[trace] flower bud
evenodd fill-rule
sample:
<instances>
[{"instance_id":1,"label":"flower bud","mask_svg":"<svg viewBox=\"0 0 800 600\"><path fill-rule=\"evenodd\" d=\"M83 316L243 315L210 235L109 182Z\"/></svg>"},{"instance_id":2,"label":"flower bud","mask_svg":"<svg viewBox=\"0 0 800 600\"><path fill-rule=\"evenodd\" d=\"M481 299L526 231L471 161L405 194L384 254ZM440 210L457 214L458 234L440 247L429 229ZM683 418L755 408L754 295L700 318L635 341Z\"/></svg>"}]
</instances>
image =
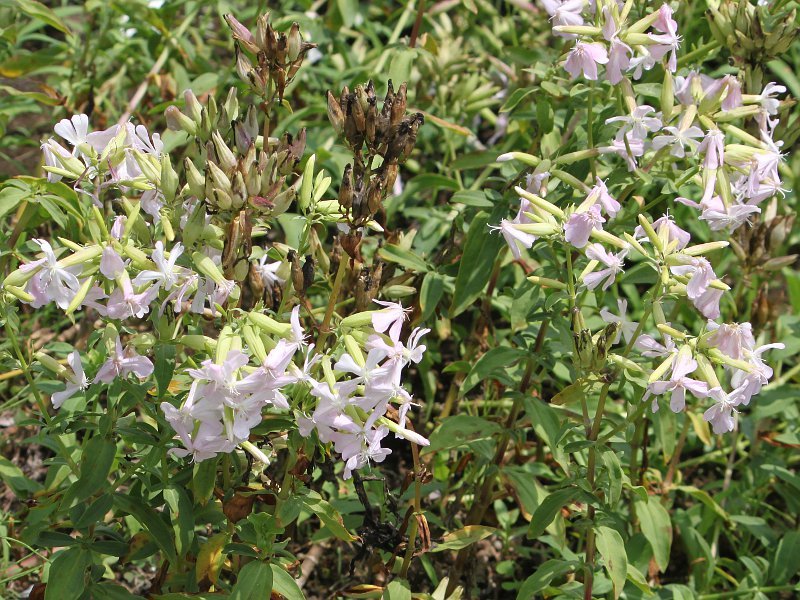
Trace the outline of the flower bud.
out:
<instances>
[{"instance_id":1,"label":"flower bud","mask_svg":"<svg viewBox=\"0 0 800 600\"><path fill-rule=\"evenodd\" d=\"M57 264L61 267L66 267L82 265L92 261L102 254L104 247L98 244L85 247L71 255L57 261Z\"/></svg>"},{"instance_id":2,"label":"flower bud","mask_svg":"<svg viewBox=\"0 0 800 600\"><path fill-rule=\"evenodd\" d=\"M315 156L313 153L307 160L303 173L298 198L298 207L304 214L311 204L312 198L315 161Z\"/></svg>"},{"instance_id":3,"label":"flower bud","mask_svg":"<svg viewBox=\"0 0 800 600\"><path fill-rule=\"evenodd\" d=\"M264 314L253 311L247 314L248 320L255 326L259 328L266 333L272 335L276 335L280 337L287 337L291 335L291 325L287 323L281 323Z\"/></svg>"},{"instance_id":4,"label":"flower bud","mask_svg":"<svg viewBox=\"0 0 800 600\"><path fill-rule=\"evenodd\" d=\"M267 352L262 340L251 324L245 323L242 327L241 332L248 347L259 362L264 363L267 358Z\"/></svg>"},{"instance_id":5,"label":"flower bud","mask_svg":"<svg viewBox=\"0 0 800 600\"><path fill-rule=\"evenodd\" d=\"M260 47L256 44L256 40L250 31L231 14L226 14L224 17L233 34L234 39L240 43L249 51L253 53L257 53Z\"/></svg>"},{"instance_id":6,"label":"flower bud","mask_svg":"<svg viewBox=\"0 0 800 600\"><path fill-rule=\"evenodd\" d=\"M372 316L379 311L371 310L369 311L365 311L353 314L346 317L340 322L340 327L344 329L359 329L372 325Z\"/></svg>"},{"instance_id":7,"label":"flower bud","mask_svg":"<svg viewBox=\"0 0 800 600\"><path fill-rule=\"evenodd\" d=\"M3 289L15 297L23 302L30 303L34 302L35 298L30 294L23 289L19 287L5 283L3 285Z\"/></svg>"},{"instance_id":8,"label":"flower bud","mask_svg":"<svg viewBox=\"0 0 800 600\"><path fill-rule=\"evenodd\" d=\"M95 281L94 277L88 277L82 284L66 309L65 314L70 315L81 305L92 287Z\"/></svg>"},{"instance_id":9,"label":"flower bud","mask_svg":"<svg viewBox=\"0 0 800 600\"><path fill-rule=\"evenodd\" d=\"M212 132L212 138L215 152L221 167L224 171L229 172L233 170L237 165L237 161L235 156L217 131Z\"/></svg>"},{"instance_id":10,"label":"flower bud","mask_svg":"<svg viewBox=\"0 0 800 600\"><path fill-rule=\"evenodd\" d=\"M197 133L197 123L184 114L175 106L171 104L165 111L165 118L169 129L175 131L184 131L194 137Z\"/></svg>"},{"instance_id":11,"label":"flower bud","mask_svg":"<svg viewBox=\"0 0 800 600\"><path fill-rule=\"evenodd\" d=\"M12 272L3 280L2 287L7 289L10 287L18 287L23 285L39 272L40 267L23 270L21 267ZM32 300L24 300L28 302Z\"/></svg>"},{"instance_id":12,"label":"flower bud","mask_svg":"<svg viewBox=\"0 0 800 600\"><path fill-rule=\"evenodd\" d=\"M175 198L179 183L177 172L173 168L168 154L164 153L161 157L161 173L160 177L161 185L161 191L167 204L171 204Z\"/></svg>"},{"instance_id":13,"label":"flower bud","mask_svg":"<svg viewBox=\"0 0 800 600\"><path fill-rule=\"evenodd\" d=\"M652 383L661 379L671 367L675 359L676 354L672 353L654 370L648 379L648 383Z\"/></svg>"},{"instance_id":14,"label":"flower bud","mask_svg":"<svg viewBox=\"0 0 800 600\"><path fill-rule=\"evenodd\" d=\"M568 285L559 281L547 278L536 276L529 276L527 279L533 283L542 287L555 288L553 289L566 290Z\"/></svg>"},{"instance_id":15,"label":"flower bud","mask_svg":"<svg viewBox=\"0 0 800 600\"><path fill-rule=\"evenodd\" d=\"M514 191L533 205L563 220L565 218L565 214L563 210L546 200L538 196L527 191L519 186L515 186Z\"/></svg>"},{"instance_id":16,"label":"flower bud","mask_svg":"<svg viewBox=\"0 0 800 600\"><path fill-rule=\"evenodd\" d=\"M57 375L60 375L66 371L66 367L58 362L57 360L44 352L40 351L34 354L34 357L38 362Z\"/></svg>"}]
</instances>

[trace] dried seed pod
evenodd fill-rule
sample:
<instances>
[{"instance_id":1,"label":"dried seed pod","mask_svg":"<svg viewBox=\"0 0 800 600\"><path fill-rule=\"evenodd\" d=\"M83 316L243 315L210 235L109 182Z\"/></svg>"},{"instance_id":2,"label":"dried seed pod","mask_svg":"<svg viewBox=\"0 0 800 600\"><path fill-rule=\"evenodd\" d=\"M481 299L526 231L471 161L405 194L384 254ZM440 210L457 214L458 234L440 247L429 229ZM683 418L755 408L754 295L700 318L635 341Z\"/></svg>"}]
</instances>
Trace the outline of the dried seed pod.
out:
<instances>
[{"instance_id":1,"label":"dried seed pod","mask_svg":"<svg viewBox=\"0 0 800 600\"><path fill-rule=\"evenodd\" d=\"M342 177L342 182L339 191L338 200L341 207L346 210L350 209L353 203L353 192L352 169L352 165L348 164L345 168Z\"/></svg>"},{"instance_id":2,"label":"dried seed pod","mask_svg":"<svg viewBox=\"0 0 800 600\"><path fill-rule=\"evenodd\" d=\"M300 54L301 50L302 38L299 29L299 25L297 22L293 22L287 39L287 54L289 61L294 62Z\"/></svg>"},{"instance_id":3,"label":"dried seed pod","mask_svg":"<svg viewBox=\"0 0 800 600\"><path fill-rule=\"evenodd\" d=\"M248 284L254 298L258 299L264 297L266 289L260 270L254 262L249 263Z\"/></svg>"},{"instance_id":4,"label":"dried seed pod","mask_svg":"<svg viewBox=\"0 0 800 600\"><path fill-rule=\"evenodd\" d=\"M398 175L399 169L397 162L393 161L385 164L382 167L382 174L384 191L387 195L392 192Z\"/></svg>"},{"instance_id":5,"label":"dried seed pod","mask_svg":"<svg viewBox=\"0 0 800 600\"><path fill-rule=\"evenodd\" d=\"M368 100L368 107L366 115L366 126L365 135L367 144L371 149L374 148L376 141L377 126L378 116L376 102L374 97Z\"/></svg>"},{"instance_id":6,"label":"dried seed pod","mask_svg":"<svg viewBox=\"0 0 800 600\"><path fill-rule=\"evenodd\" d=\"M362 237L361 231L357 229L352 229L347 234L343 236L341 242L343 250L354 260L360 260L360 253L359 248Z\"/></svg>"},{"instance_id":7,"label":"dried seed pod","mask_svg":"<svg viewBox=\"0 0 800 600\"><path fill-rule=\"evenodd\" d=\"M399 123L405 115L407 100L407 85L404 81L399 88L391 108L391 123L394 124Z\"/></svg>"},{"instance_id":8,"label":"dried seed pod","mask_svg":"<svg viewBox=\"0 0 800 600\"><path fill-rule=\"evenodd\" d=\"M314 259L312 255L306 255L305 260L303 264L302 270L303 276L303 293L305 293L309 287L313 284L315 272L315 263Z\"/></svg>"},{"instance_id":9,"label":"dried seed pod","mask_svg":"<svg viewBox=\"0 0 800 600\"><path fill-rule=\"evenodd\" d=\"M305 292L305 279L302 266L296 252L292 250L287 254L287 258L290 262L291 266L291 273L292 283L295 291L299 296L303 296Z\"/></svg>"},{"instance_id":10,"label":"dried seed pod","mask_svg":"<svg viewBox=\"0 0 800 600\"><path fill-rule=\"evenodd\" d=\"M331 91L327 91L327 104L328 116L331 123L338 135L341 135L344 129L345 120L345 116L341 108L340 102L336 100Z\"/></svg>"},{"instance_id":11,"label":"dried seed pod","mask_svg":"<svg viewBox=\"0 0 800 600\"><path fill-rule=\"evenodd\" d=\"M367 267L363 267L360 272L358 278L355 288L355 303L356 311L363 311L367 309L371 303L372 299L369 297L370 281L370 272Z\"/></svg>"},{"instance_id":12,"label":"dried seed pod","mask_svg":"<svg viewBox=\"0 0 800 600\"><path fill-rule=\"evenodd\" d=\"M342 247L340 238L338 235L333 238L331 253L330 257L329 272L331 274L335 274L338 270L342 257Z\"/></svg>"},{"instance_id":13,"label":"dried seed pod","mask_svg":"<svg viewBox=\"0 0 800 600\"><path fill-rule=\"evenodd\" d=\"M366 196L368 210L370 215L374 215L380 210L383 192L383 186L379 177L375 177L371 181L368 188Z\"/></svg>"}]
</instances>

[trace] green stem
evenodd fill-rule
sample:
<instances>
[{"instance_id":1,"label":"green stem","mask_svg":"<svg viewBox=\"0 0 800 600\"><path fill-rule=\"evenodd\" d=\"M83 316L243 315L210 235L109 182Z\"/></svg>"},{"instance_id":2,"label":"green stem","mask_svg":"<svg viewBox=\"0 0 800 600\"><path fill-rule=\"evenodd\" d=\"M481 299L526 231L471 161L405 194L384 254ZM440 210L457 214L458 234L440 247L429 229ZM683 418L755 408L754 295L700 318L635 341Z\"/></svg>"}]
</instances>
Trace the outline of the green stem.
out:
<instances>
[{"instance_id":1,"label":"green stem","mask_svg":"<svg viewBox=\"0 0 800 600\"><path fill-rule=\"evenodd\" d=\"M5 320L7 325L5 329L9 340L20 363L20 367L23 372L46 424L49 428L52 422L52 418L49 414L46 404L34 382L28 363L23 354L13 327L10 323L7 310L6 309ZM70 469L76 477L79 473L79 469L63 441L59 435L52 435Z\"/></svg>"},{"instance_id":2,"label":"green stem","mask_svg":"<svg viewBox=\"0 0 800 600\"><path fill-rule=\"evenodd\" d=\"M759 592L763 594L786 591L790 591L795 589L795 585L791 584L785 585L760 587L724 592L699 595L697 600L720 600L743 596L754 596Z\"/></svg>"},{"instance_id":3,"label":"green stem","mask_svg":"<svg viewBox=\"0 0 800 600\"><path fill-rule=\"evenodd\" d=\"M328 304L323 321L320 327L320 335L315 349L319 352L323 351L325 343L330 332L330 324L331 320L341 288L343 279L347 268L347 258L343 256L340 260Z\"/></svg>"}]
</instances>

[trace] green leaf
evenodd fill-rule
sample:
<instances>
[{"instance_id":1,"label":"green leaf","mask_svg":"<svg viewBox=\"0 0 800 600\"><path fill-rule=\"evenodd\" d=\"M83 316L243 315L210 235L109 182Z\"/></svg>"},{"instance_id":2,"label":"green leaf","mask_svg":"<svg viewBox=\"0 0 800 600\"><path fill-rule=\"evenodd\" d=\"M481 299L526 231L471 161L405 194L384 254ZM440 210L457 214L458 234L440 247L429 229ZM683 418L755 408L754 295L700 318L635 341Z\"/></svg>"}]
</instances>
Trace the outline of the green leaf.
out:
<instances>
[{"instance_id":1,"label":"green leaf","mask_svg":"<svg viewBox=\"0 0 800 600\"><path fill-rule=\"evenodd\" d=\"M575 570L579 565L578 561L567 561L554 559L550 559L541 564L537 570L525 580L520 589L517 596L517 600L528 600L535 597L540 592L550 585L551 581L556 578Z\"/></svg>"},{"instance_id":2,"label":"green leaf","mask_svg":"<svg viewBox=\"0 0 800 600\"><path fill-rule=\"evenodd\" d=\"M492 235L488 227L490 215L481 211L473 220L469 229L455 284L453 299L450 309L451 318L457 316L472 304L482 293L490 279L493 267L503 243L502 236Z\"/></svg>"},{"instance_id":3,"label":"green leaf","mask_svg":"<svg viewBox=\"0 0 800 600\"><path fill-rule=\"evenodd\" d=\"M411 270L424 273L430 269L424 260L409 250L403 249L396 245L389 244L379 250L378 255L388 262L396 263Z\"/></svg>"},{"instance_id":4,"label":"green leaf","mask_svg":"<svg viewBox=\"0 0 800 600\"><path fill-rule=\"evenodd\" d=\"M94 584L91 589L91 598L94 600L144 600L144 596L134 595L122 586L106 582L104 583Z\"/></svg>"},{"instance_id":5,"label":"green leaf","mask_svg":"<svg viewBox=\"0 0 800 600\"><path fill-rule=\"evenodd\" d=\"M176 550L182 558L190 548L194 535L194 523L193 505L185 489L179 486L171 486L163 491L165 501L170 511L173 529L175 536Z\"/></svg>"},{"instance_id":6,"label":"green leaf","mask_svg":"<svg viewBox=\"0 0 800 600\"><path fill-rule=\"evenodd\" d=\"M604 526L600 526L596 528L596 540L597 548L604 561L606 569L613 584L614 598L619 598L626 581L628 568L627 557L623 540L620 534L614 529Z\"/></svg>"},{"instance_id":7,"label":"green leaf","mask_svg":"<svg viewBox=\"0 0 800 600\"><path fill-rule=\"evenodd\" d=\"M564 451L562 446L558 445L561 437L561 424L563 420L560 416L560 411L538 398L527 396L524 400L525 409L533 425L534 430L539 437L546 442L547 446L551 451L555 460L559 463L565 473L569 474L569 460Z\"/></svg>"},{"instance_id":8,"label":"green leaf","mask_svg":"<svg viewBox=\"0 0 800 600\"><path fill-rule=\"evenodd\" d=\"M442 420L440 424L429 437L430 445L422 449L422 453L426 454L432 452L452 449L480 439L486 439L502 430L501 426L496 423L488 421L479 417L468 415L456 415Z\"/></svg>"},{"instance_id":9,"label":"green leaf","mask_svg":"<svg viewBox=\"0 0 800 600\"><path fill-rule=\"evenodd\" d=\"M447 550L459 550L468 546L493 534L496 528L478 525L471 525L449 533L444 536L442 542L437 544L430 552L439 552Z\"/></svg>"},{"instance_id":10,"label":"green leaf","mask_svg":"<svg viewBox=\"0 0 800 600\"><path fill-rule=\"evenodd\" d=\"M73 547L59 553L50 565L49 574L45 594L45 600L76 600L85 592L85 571L91 564L91 553L82 547Z\"/></svg>"},{"instance_id":11,"label":"green leaf","mask_svg":"<svg viewBox=\"0 0 800 600\"><path fill-rule=\"evenodd\" d=\"M647 502L635 501L636 512L640 522L642 532L652 547L656 564L661 572L665 571L669 562L673 534L670 516L666 509L655 496L649 496Z\"/></svg>"},{"instance_id":12,"label":"green leaf","mask_svg":"<svg viewBox=\"0 0 800 600\"><path fill-rule=\"evenodd\" d=\"M20 497L33 493L41 489L41 484L25 477L23 471L4 457L0 457L0 481L3 481L13 491L15 496Z\"/></svg>"},{"instance_id":13,"label":"green leaf","mask_svg":"<svg viewBox=\"0 0 800 600\"><path fill-rule=\"evenodd\" d=\"M720 517L726 521L730 520L729 514L705 491L693 486L675 486L675 489L687 493L704 504Z\"/></svg>"},{"instance_id":14,"label":"green leaf","mask_svg":"<svg viewBox=\"0 0 800 600\"><path fill-rule=\"evenodd\" d=\"M310 512L318 517L323 524L329 529L334 536L345 541L352 542L356 539L347 529L344 525L341 514L333 508L331 504L324 500L316 492L312 492L303 499L303 503Z\"/></svg>"},{"instance_id":15,"label":"green leaf","mask_svg":"<svg viewBox=\"0 0 800 600\"><path fill-rule=\"evenodd\" d=\"M514 90L500 110L500 113L512 111L522 100L535 91L535 88L531 87L525 87Z\"/></svg>"},{"instance_id":16,"label":"green leaf","mask_svg":"<svg viewBox=\"0 0 800 600\"><path fill-rule=\"evenodd\" d=\"M167 391L170 382L174 373L176 349L175 346L167 344L158 344L155 350L155 361L154 376L156 381L158 393L158 400L162 399Z\"/></svg>"},{"instance_id":17,"label":"green leaf","mask_svg":"<svg viewBox=\"0 0 800 600\"><path fill-rule=\"evenodd\" d=\"M9 183L0 188L0 217L4 216L10 212L16 210L21 203L31 198L31 193L29 189L21 189L18 182L14 184Z\"/></svg>"},{"instance_id":18,"label":"green leaf","mask_svg":"<svg viewBox=\"0 0 800 600\"><path fill-rule=\"evenodd\" d=\"M391 582L386 587L382 596L383 600L411 600L412 596L408 583L404 580L395 579Z\"/></svg>"},{"instance_id":19,"label":"green leaf","mask_svg":"<svg viewBox=\"0 0 800 600\"><path fill-rule=\"evenodd\" d=\"M117 508L135 517L150 535L155 543L164 553L171 563L177 562L177 553L171 530L161 515L144 503L143 499L120 493L114 493L114 503Z\"/></svg>"},{"instance_id":20,"label":"green leaf","mask_svg":"<svg viewBox=\"0 0 800 600\"><path fill-rule=\"evenodd\" d=\"M113 500L110 494L103 494L88 507L74 524L76 530L86 529L97 524L112 507Z\"/></svg>"},{"instance_id":21,"label":"green leaf","mask_svg":"<svg viewBox=\"0 0 800 600\"><path fill-rule=\"evenodd\" d=\"M772 561L770 569L773 584L777 585L781 585L786 583L800 572L800 532L796 531L790 531L784 534L783 538L779 541L774 560Z\"/></svg>"},{"instance_id":22,"label":"green leaf","mask_svg":"<svg viewBox=\"0 0 800 600\"><path fill-rule=\"evenodd\" d=\"M491 208L495 205L486 196L486 192L482 190L459 190L450 199L451 204L461 203L467 206L471 206L479 208Z\"/></svg>"},{"instance_id":23,"label":"green leaf","mask_svg":"<svg viewBox=\"0 0 800 600\"><path fill-rule=\"evenodd\" d=\"M430 317L444 294L444 280L437 272L427 272L423 279L419 298L422 314L421 318L424 322Z\"/></svg>"},{"instance_id":24,"label":"green leaf","mask_svg":"<svg viewBox=\"0 0 800 600\"><path fill-rule=\"evenodd\" d=\"M193 494L195 501L204 506L208 501L212 495L216 480L217 468L220 458L220 454L215 457L195 464L193 468L192 486Z\"/></svg>"},{"instance_id":25,"label":"green leaf","mask_svg":"<svg viewBox=\"0 0 800 600\"><path fill-rule=\"evenodd\" d=\"M48 7L34 0L15 0L20 11L31 17L42 21L48 25L55 28L64 33L71 34L70 30L62 20Z\"/></svg>"},{"instance_id":26,"label":"green leaf","mask_svg":"<svg viewBox=\"0 0 800 600\"><path fill-rule=\"evenodd\" d=\"M540 504L533 515L527 535L528 538L538 538L553 521L561 510L573 501L577 494L577 488L569 487L551 492Z\"/></svg>"},{"instance_id":27,"label":"green leaf","mask_svg":"<svg viewBox=\"0 0 800 600\"><path fill-rule=\"evenodd\" d=\"M233 587L229 598L232 600L252 600L258 598L269 598L271 590L273 589L273 572L270 564L258 561L254 561L247 564L239 571L236 583Z\"/></svg>"},{"instance_id":28,"label":"green leaf","mask_svg":"<svg viewBox=\"0 0 800 600\"><path fill-rule=\"evenodd\" d=\"M409 81L414 62L418 55L418 50L404 45L394 47L390 50L389 77L393 82L396 90L404 82Z\"/></svg>"},{"instance_id":29,"label":"green leaf","mask_svg":"<svg viewBox=\"0 0 800 600\"><path fill-rule=\"evenodd\" d=\"M76 501L81 501L89 497L107 485L107 479L116 455L116 446L113 441L103 436L95 435L83 447L80 464L80 474L78 480L73 483L62 498L61 508L68 508Z\"/></svg>"},{"instance_id":30,"label":"green leaf","mask_svg":"<svg viewBox=\"0 0 800 600\"><path fill-rule=\"evenodd\" d=\"M602 454L602 461L606 468L606 473L609 479L609 490L607 500L608 507L616 507L619 502L621 496L623 480L623 473L621 464L619 459L615 452L608 450Z\"/></svg>"},{"instance_id":31,"label":"green leaf","mask_svg":"<svg viewBox=\"0 0 800 600\"><path fill-rule=\"evenodd\" d=\"M305 596L294 578L283 568L276 564L271 564L273 580L273 590L288 600L305 600Z\"/></svg>"},{"instance_id":32,"label":"green leaf","mask_svg":"<svg viewBox=\"0 0 800 600\"><path fill-rule=\"evenodd\" d=\"M469 372L460 389L460 395L465 395L467 393L479 383L493 376L499 378L502 376L503 381L512 382L508 377L507 370L517 361L527 354L524 350L518 348L498 347L491 349L480 357Z\"/></svg>"}]
</instances>

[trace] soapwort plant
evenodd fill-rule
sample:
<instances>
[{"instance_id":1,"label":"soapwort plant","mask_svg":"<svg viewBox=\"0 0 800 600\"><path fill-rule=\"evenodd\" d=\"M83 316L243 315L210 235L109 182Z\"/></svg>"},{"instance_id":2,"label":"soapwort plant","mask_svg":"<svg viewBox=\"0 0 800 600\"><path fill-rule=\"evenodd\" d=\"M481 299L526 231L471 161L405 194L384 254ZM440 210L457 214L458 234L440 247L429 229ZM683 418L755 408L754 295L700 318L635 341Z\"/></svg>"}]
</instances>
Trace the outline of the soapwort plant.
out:
<instances>
[{"instance_id":1,"label":"soapwort plant","mask_svg":"<svg viewBox=\"0 0 800 600\"><path fill-rule=\"evenodd\" d=\"M36 557L34 592L49 598L289 597L612 597L790 597L797 591L796 409L793 405L797 323L782 288L798 311L794 222L796 83L777 65L796 39L794 3L709 0L702 9L675 2L544 0L535 4L470 2L450 11L411 2L387 31L380 5L356 17L341 3L304 5L294 24L276 8L273 15L227 14L222 25L236 84L153 99L151 111L120 110L121 122L78 111L51 124L41 144L42 178L21 176L2 184L0 201L14 200L0 299L12 369L0 378L26 407L24 425L49 455L46 475L37 481L3 459L0 476L25 503L2 535ZM41 322L62 334L56 341L40 345L26 337ZM176 38L200 9L191 4ZM40 214L51 205L58 218L49 223Z\"/></svg>"}]
</instances>

